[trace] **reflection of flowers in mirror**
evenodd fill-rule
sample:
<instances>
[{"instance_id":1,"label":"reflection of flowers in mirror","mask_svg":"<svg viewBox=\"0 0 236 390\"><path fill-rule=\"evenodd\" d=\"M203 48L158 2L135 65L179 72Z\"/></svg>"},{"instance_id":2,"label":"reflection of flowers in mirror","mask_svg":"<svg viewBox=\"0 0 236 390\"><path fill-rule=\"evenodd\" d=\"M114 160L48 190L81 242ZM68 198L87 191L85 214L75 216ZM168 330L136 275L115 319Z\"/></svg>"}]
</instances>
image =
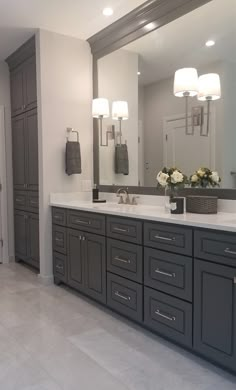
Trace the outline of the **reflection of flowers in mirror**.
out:
<instances>
[{"instance_id":1,"label":"reflection of flowers in mirror","mask_svg":"<svg viewBox=\"0 0 236 390\"><path fill-rule=\"evenodd\" d=\"M187 184L187 176L182 173L179 169L174 167L172 168L168 168L164 167L157 175L157 186L160 187L167 188L171 188L184 187L185 184Z\"/></svg>"},{"instance_id":2,"label":"reflection of flowers in mirror","mask_svg":"<svg viewBox=\"0 0 236 390\"><path fill-rule=\"evenodd\" d=\"M217 171L213 171L208 168L200 168L190 176L190 181L191 187L201 187L205 188L210 187L215 187L220 185L221 179Z\"/></svg>"}]
</instances>

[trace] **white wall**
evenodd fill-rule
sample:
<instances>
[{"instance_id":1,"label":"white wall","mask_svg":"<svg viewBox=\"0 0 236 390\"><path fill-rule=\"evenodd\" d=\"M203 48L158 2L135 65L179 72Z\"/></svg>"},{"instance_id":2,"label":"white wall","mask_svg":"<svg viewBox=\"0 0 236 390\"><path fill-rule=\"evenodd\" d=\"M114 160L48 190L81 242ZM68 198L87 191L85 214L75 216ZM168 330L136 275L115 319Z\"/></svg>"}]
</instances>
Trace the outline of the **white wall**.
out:
<instances>
[{"instance_id":1,"label":"white wall","mask_svg":"<svg viewBox=\"0 0 236 390\"><path fill-rule=\"evenodd\" d=\"M185 107L184 99L178 98L173 95L173 88L174 76L173 78L162 80L159 82L143 87L144 93L143 105L144 119L144 160L149 162L149 174L145 183L146 186L154 186L156 183L156 174L163 166L163 118L170 116L184 113ZM231 127L234 122L231 115L235 115L235 111L232 106L234 101L229 95L233 96L233 75L235 78L235 73L228 64L221 62L207 65L204 69L198 70L200 74L211 72L215 72L220 74L222 87L222 99L212 103L216 113L216 137L215 141L216 157L216 167L223 179L222 187L232 187L232 179L230 176L230 171L233 167L232 156L233 158L232 146L236 143L232 140L235 133ZM201 103L195 98L189 100L189 112L192 106L202 105L206 108L206 103ZM228 72L231 68L231 74Z\"/></svg>"},{"instance_id":2,"label":"white wall","mask_svg":"<svg viewBox=\"0 0 236 390\"><path fill-rule=\"evenodd\" d=\"M103 97L109 99L110 103L110 110L112 101L121 100L127 101L129 106L129 120L122 122L122 144L127 140L129 158L129 175L125 176L120 174L115 174L114 167L114 141L109 141L109 147L100 147L100 184L134 185L138 185L138 74L138 54L123 50L118 50L98 60L98 91L99 97ZM118 125L117 121L113 121L111 117L103 121L103 143L106 138L105 134L108 125L112 124L116 126L116 131L118 131Z\"/></svg>"},{"instance_id":3,"label":"white wall","mask_svg":"<svg viewBox=\"0 0 236 390\"><path fill-rule=\"evenodd\" d=\"M38 99L39 133L39 173L40 207L40 274L42 278L50 278L52 274L52 263L51 212L49 205L49 193L54 192L77 192L81 190L81 181L87 179L92 180L92 164L93 160L91 103L92 97L92 58L88 42L46 31L40 30L36 36ZM67 176L65 172L66 127L72 127L79 130L82 159L82 175Z\"/></svg>"},{"instance_id":4,"label":"white wall","mask_svg":"<svg viewBox=\"0 0 236 390\"><path fill-rule=\"evenodd\" d=\"M5 120L5 141L6 159L7 181L7 204L4 206L7 207L8 223L8 244L6 241L4 245L8 245L8 252L10 259L14 259L14 239L13 216L13 189L12 166L12 151L11 118L10 90L10 77L8 67L5 62L0 62L0 105L4 106ZM5 259L6 262L9 259Z\"/></svg>"}]
</instances>

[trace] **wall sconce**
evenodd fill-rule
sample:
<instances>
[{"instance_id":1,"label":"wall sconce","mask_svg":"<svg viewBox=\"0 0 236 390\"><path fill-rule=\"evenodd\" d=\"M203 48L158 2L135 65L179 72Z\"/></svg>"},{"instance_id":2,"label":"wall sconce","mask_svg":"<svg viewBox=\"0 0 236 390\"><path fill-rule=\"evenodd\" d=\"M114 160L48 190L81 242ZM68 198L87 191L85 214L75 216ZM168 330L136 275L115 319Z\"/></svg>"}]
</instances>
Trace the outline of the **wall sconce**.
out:
<instances>
[{"instance_id":1,"label":"wall sconce","mask_svg":"<svg viewBox=\"0 0 236 390\"><path fill-rule=\"evenodd\" d=\"M109 118L110 114L109 106L109 102L108 99L102 98L95 98L97 99L93 99L92 108L92 112L93 118L95 118L99 119L100 142L100 146L105 147L109 146L108 145L108 135L112 133L112 139L115 137L114 132L114 127L112 127L110 131L106 131L106 142L107 143L103 144L103 126L102 126L104 117L105 118Z\"/></svg>"},{"instance_id":2,"label":"wall sconce","mask_svg":"<svg viewBox=\"0 0 236 390\"><path fill-rule=\"evenodd\" d=\"M198 100L201 101L207 101L207 132L205 136L208 136L209 132L210 122L210 103L221 98L221 87L220 78L218 74L214 73L208 73L210 74L205 74L199 77L199 87ZM205 135L202 133L201 131L201 135Z\"/></svg>"},{"instance_id":3,"label":"wall sconce","mask_svg":"<svg viewBox=\"0 0 236 390\"><path fill-rule=\"evenodd\" d=\"M122 128L122 121L124 120L128 120L129 118L128 103L125 101L114 101L112 105L112 116L113 120L118 120L119 122L119 129L120 145L121 143L122 131L121 126Z\"/></svg>"},{"instance_id":4,"label":"wall sconce","mask_svg":"<svg viewBox=\"0 0 236 390\"><path fill-rule=\"evenodd\" d=\"M189 97L193 97L197 95L199 90L198 85L198 74L196 69L194 68L184 68L180 69L175 72L174 85L174 95L177 97L184 97L185 99L185 121L186 135L191 135L193 134L193 130L191 134L188 131L188 101Z\"/></svg>"}]
</instances>

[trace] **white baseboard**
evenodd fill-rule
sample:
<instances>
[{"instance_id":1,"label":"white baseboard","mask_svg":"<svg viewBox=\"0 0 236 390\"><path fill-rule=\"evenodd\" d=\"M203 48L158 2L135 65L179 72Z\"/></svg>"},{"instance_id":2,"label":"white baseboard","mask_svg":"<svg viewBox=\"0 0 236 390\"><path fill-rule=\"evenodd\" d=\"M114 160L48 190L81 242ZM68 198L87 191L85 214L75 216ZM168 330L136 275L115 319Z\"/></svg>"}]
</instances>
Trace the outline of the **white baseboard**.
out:
<instances>
[{"instance_id":1,"label":"white baseboard","mask_svg":"<svg viewBox=\"0 0 236 390\"><path fill-rule=\"evenodd\" d=\"M53 275L49 276L44 276L40 274L38 274L38 278L40 283L43 285L47 286L52 284L54 283L54 279Z\"/></svg>"}]
</instances>

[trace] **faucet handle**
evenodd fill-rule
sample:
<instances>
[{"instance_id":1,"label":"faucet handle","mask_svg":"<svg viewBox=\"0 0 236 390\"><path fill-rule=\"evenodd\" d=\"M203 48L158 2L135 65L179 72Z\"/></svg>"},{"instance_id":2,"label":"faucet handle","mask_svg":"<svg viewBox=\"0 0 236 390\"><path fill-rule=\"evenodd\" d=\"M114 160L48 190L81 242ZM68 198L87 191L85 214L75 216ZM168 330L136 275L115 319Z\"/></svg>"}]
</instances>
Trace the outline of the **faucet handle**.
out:
<instances>
[{"instance_id":1,"label":"faucet handle","mask_svg":"<svg viewBox=\"0 0 236 390\"><path fill-rule=\"evenodd\" d=\"M137 201L138 198L139 200L140 196L134 196L133 195L131 204L133 205L137 205L138 204Z\"/></svg>"}]
</instances>

